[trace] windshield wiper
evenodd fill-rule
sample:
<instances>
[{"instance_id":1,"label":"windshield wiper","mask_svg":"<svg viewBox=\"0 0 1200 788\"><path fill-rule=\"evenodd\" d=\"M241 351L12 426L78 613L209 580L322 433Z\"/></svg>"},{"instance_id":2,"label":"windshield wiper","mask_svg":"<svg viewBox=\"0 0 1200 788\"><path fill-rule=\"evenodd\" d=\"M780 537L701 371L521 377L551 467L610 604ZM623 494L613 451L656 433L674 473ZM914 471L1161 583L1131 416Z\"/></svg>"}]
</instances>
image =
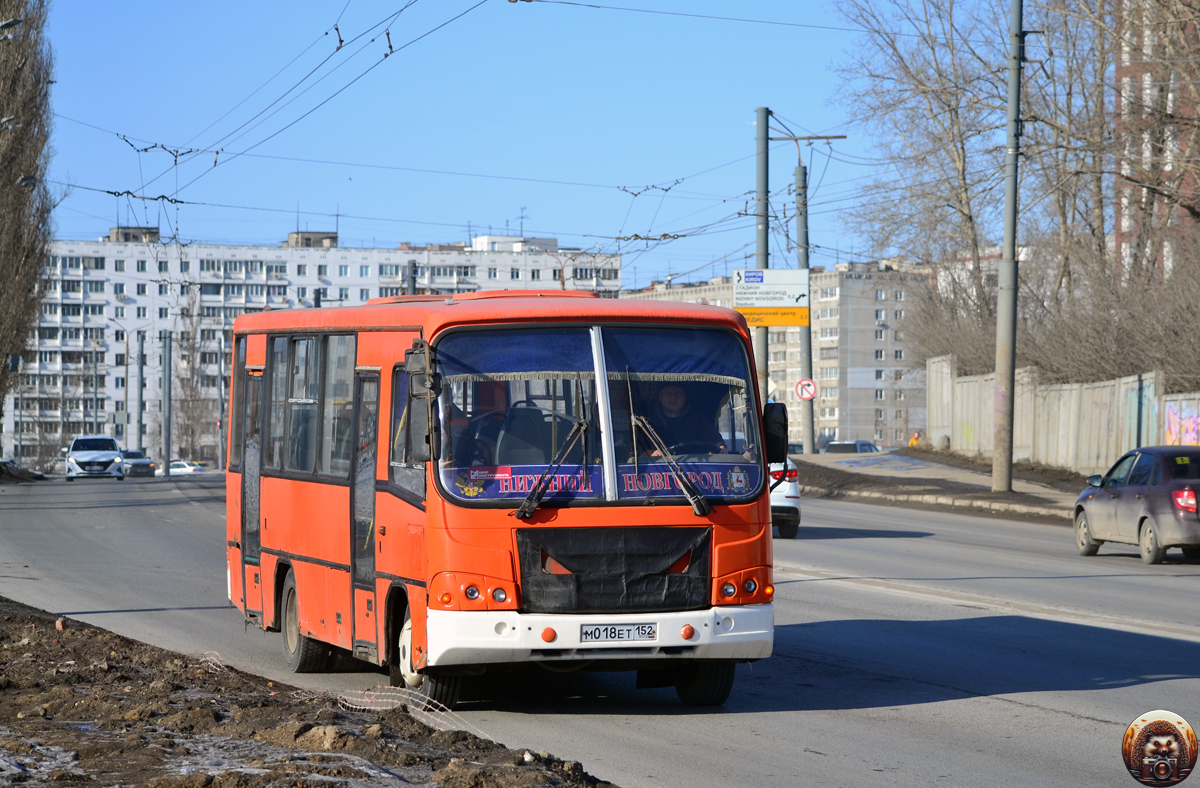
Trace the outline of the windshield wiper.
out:
<instances>
[{"instance_id":1,"label":"windshield wiper","mask_svg":"<svg viewBox=\"0 0 1200 788\"><path fill-rule=\"evenodd\" d=\"M549 479L561 465L569 452L581 436L585 434L589 425L587 419L577 419L558 452L539 478L522 503L515 512L515 516L519 519L528 519L538 507L549 487Z\"/></svg>"},{"instance_id":2,"label":"windshield wiper","mask_svg":"<svg viewBox=\"0 0 1200 788\"><path fill-rule=\"evenodd\" d=\"M633 420L634 426L640 426L644 431L666 462L677 484L691 505L696 516L705 516L712 512L712 506L694 484L679 467L678 462L649 422L644 416L634 415ZM635 457L637 450L635 437Z\"/></svg>"}]
</instances>

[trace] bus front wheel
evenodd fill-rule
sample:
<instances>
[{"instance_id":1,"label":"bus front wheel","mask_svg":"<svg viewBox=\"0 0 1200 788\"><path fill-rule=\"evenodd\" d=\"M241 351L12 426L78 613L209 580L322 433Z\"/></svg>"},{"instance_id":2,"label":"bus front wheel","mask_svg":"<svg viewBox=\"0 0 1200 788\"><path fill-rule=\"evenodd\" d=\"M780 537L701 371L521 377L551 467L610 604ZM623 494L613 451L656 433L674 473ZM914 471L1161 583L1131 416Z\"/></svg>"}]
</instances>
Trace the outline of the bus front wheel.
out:
<instances>
[{"instance_id":1,"label":"bus front wheel","mask_svg":"<svg viewBox=\"0 0 1200 788\"><path fill-rule=\"evenodd\" d=\"M282 633L285 656L288 667L292 672L299 673L317 672L323 668L327 661L328 649L321 643L302 634L300 630L298 603L294 574L290 569L285 579L282 595L283 607Z\"/></svg>"},{"instance_id":2,"label":"bus front wheel","mask_svg":"<svg viewBox=\"0 0 1200 788\"><path fill-rule=\"evenodd\" d=\"M406 609L404 622L400 634L398 648L398 669L399 677L408 688L418 691L424 698L451 710L457 702L461 691L462 676L452 675L430 675L418 673L412 666L412 621L409 613Z\"/></svg>"},{"instance_id":3,"label":"bus front wheel","mask_svg":"<svg viewBox=\"0 0 1200 788\"><path fill-rule=\"evenodd\" d=\"M685 706L718 706L724 704L731 692L735 675L736 664L732 662L716 661L705 661L680 668L675 681L676 692Z\"/></svg>"}]
</instances>

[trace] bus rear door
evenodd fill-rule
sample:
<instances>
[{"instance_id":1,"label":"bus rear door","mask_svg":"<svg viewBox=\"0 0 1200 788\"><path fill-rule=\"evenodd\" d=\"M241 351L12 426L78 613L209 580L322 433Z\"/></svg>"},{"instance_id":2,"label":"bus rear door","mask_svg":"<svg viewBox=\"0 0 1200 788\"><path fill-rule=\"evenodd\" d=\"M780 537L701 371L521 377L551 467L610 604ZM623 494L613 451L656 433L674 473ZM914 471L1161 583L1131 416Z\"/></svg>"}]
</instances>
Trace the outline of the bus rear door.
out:
<instances>
[{"instance_id":1,"label":"bus rear door","mask_svg":"<svg viewBox=\"0 0 1200 788\"><path fill-rule=\"evenodd\" d=\"M375 554L376 536L375 505L380 383L378 373L360 374L355 377L355 455L352 461L353 477L351 481L351 562L353 605L353 651L355 656L365 659L376 659L378 635L375 583Z\"/></svg>"},{"instance_id":2,"label":"bus rear door","mask_svg":"<svg viewBox=\"0 0 1200 788\"><path fill-rule=\"evenodd\" d=\"M245 614L249 616L262 616L262 582L260 568L261 546L260 476L261 462L261 422L262 370L247 370L243 376L244 408L241 501L241 532L242 576Z\"/></svg>"}]
</instances>

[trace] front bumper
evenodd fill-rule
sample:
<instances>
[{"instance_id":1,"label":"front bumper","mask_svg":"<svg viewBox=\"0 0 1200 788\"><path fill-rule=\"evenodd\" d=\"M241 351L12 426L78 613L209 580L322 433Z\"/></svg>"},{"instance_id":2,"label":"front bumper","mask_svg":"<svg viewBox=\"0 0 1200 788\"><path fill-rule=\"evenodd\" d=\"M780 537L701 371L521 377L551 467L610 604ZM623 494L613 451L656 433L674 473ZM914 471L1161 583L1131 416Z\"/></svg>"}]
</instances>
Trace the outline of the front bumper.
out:
<instances>
[{"instance_id":1,"label":"front bumper","mask_svg":"<svg viewBox=\"0 0 1200 788\"><path fill-rule=\"evenodd\" d=\"M511 663L560 662L603 660L714 659L752 660L770 657L773 645L773 604L715 607L702 610L664 613L608 614L522 614L515 611L427 611L427 667ZM657 623L658 640L608 643L580 643L580 632L583 625ZM680 630L688 624L696 631L691 640L684 640ZM543 631L551 627L558 636L551 642L543 641Z\"/></svg>"},{"instance_id":2,"label":"front bumper","mask_svg":"<svg viewBox=\"0 0 1200 788\"><path fill-rule=\"evenodd\" d=\"M124 478L123 464L112 463L106 467L91 467L102 464L89 462L80 464L72 463L67 463L66 476L70 478Z\"/></svg>"}]
</instances>

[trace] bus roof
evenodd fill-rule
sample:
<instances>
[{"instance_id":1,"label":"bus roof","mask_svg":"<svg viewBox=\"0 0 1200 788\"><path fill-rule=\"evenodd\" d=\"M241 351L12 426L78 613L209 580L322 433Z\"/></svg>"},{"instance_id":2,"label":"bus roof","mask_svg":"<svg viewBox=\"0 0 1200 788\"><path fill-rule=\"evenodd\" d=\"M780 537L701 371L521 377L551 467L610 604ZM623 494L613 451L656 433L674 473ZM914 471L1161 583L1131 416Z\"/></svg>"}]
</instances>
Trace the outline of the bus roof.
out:
<instances>
[{"instance_id":1,"label":"bus roof","mask_svg":"<svg viewBox=\"0 0 1200 788\"><path fill-rule=\"evenodd\" d=\"M744 319L739 313L723 307L663 301L598 298L593 293L559 290L517 290L513 291L487 291L449 296L403 296L375 299L362 306L303 309L273 310L242 315L235 320L234 332L241 335L278 332L355 330L384 331L418 331L428 339L450 326L542 322L603 322L626 321L676 323L701 322L732 327L744 334L748 333Z\"/></svg>"}]
</instances>

